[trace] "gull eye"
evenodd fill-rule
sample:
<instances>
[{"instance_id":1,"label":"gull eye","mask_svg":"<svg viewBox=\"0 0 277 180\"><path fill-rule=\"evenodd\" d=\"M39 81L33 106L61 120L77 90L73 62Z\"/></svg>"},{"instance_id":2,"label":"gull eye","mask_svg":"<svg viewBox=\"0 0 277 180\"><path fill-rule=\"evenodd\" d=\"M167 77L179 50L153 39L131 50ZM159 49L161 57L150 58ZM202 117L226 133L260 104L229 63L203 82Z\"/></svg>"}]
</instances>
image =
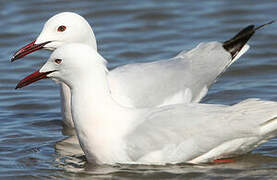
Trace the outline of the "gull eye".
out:
<instances>
[{"instance_id":1,"label":"gull eye","mask_svg":"<svg viewBox=\"0 0 277 180\"><path fill-rule=\"evenodd\" d=\"M61 64L62 60L63 59L55 59L55 63L57 64Z\"/></svg>"},{"instance_id":2,"label":"gull eye","mask_svg":"<svg viewBox=\"0 0 277 180\"><path fill-rule=\"evenodd\" d=\"M62 32L66 30L66 26L62 25L60 26L59 26L57 30L58 32Z\"/></svg>"}]
</instances>

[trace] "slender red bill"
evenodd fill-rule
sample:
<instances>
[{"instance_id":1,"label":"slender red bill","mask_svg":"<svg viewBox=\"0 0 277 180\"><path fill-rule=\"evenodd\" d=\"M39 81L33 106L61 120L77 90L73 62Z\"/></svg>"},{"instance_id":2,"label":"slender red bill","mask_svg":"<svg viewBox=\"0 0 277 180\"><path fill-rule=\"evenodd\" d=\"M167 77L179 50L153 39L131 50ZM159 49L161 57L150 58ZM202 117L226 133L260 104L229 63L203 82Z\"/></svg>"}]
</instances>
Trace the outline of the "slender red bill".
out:
<instances>
[{"instance_id":1,"label":"slender red bill","mask_svg":"<svg viewBox=\"0 0 277 180\"><path fill-rule=\"evenodd\" d=\"M47 44L51 42L52 41L43 42L45 43L35 44L35 41L32 42L18 50L16 53L14 53L13 57L11 59L12 62L21 58L22 58L28 54L32 53L33 52L41 49Z\"/></svg>"},{"instance_id":2,"label":"slender red bill","mask_svg":"<svg viewBox=\"0 0 277 180\"><path fill-rule=\"evenodd\" d=\"M42 72L36 71L35 72L29 75L20 81L17 85L15 89L21 88L37 81L42 79L47 78L47 75L55 71L51 71L40 73Z\"/></svg>"}]
</instances>

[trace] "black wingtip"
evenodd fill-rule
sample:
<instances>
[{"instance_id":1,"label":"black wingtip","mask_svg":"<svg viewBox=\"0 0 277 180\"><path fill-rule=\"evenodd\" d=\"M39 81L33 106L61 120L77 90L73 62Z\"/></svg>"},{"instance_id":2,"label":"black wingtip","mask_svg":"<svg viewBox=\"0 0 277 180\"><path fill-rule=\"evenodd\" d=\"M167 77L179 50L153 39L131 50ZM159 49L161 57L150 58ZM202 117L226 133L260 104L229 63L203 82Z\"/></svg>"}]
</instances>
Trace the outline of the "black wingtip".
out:
<instances>
[{"instance_id":1,"label":"black wingtip","mask_svg":"<svg viewBox=\"0 0 277 180\"><path fill-rule=\"evenodd\" d=\"M264 24L257 27L253 26L255 25L250 25L243 29L237 34L232 38L231 39L226 41L223 43L223 47L232 55L232 58L235 58L236 56L247 42L252 36L255 32L256 30L260 29L265 26L271 24L275 22L274 20Z\"/></svg>"},{"instance_id":2,"label":"black wingtip","mask_svg":"<svg viewBox=\"0 0 277 180\"><path fill-rule=\"evenodd\" d=\"M267 25L269 25L276 22L277 21L273 20L269 22L261 25L255 28L255 31Z\"/></svg>"}]
</instances>

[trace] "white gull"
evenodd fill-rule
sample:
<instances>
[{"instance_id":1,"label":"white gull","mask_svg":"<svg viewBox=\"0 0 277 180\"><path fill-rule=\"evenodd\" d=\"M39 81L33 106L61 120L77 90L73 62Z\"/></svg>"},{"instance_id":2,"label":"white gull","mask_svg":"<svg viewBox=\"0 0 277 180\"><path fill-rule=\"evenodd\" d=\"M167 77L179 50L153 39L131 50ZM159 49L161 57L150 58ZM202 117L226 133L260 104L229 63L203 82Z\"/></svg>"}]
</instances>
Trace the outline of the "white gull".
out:
<instances>
[{"instance_id":1,"label":"white gull","mask_svg":"<svg viewBox=\"0 0 277 180\"><path fill-rule=\"evenodd\" d=\"M189 162L190 163L198 163L209 162L218 159L231 157L246 153L252 150L259 145L276 136L277 130L277 102L258 100L260 99L249 99L231 106L221 105L192 103L148 108L135 108L123 107L114 100L109 87L108 76L108 71L106 67L106 61L95 51L90 47L83 44L69 44L61 47L54 51L50 58L42 68L19 82L18 86L24 86L43 78L48 77L57 81L61 81L69 86L72 93L72 113L76 131L81 146L89 162L101 164L132 163L139 164L159 164Z\"/></svg>"},{"instance_id":2,"label":"white gull","mask_svg":"<svg viewBox=\"0 0 277 180\"><path fill-rule=\"evenodd\" d=\"M118 67L110 71L108 78L110 88L116 101L125 106L134 107L159 107L165 105L181 103L198 102L207 94L208 89L225 70L243 54L247 51L249 47L246 43L255 31L254 26L249 26L244 29L236 36L229 41L223 43L217 42L202 43L191 50L187 51L183 51L176 56L170 59L146 63L142 63L130 64ZM90 46L97 50L96 40L94 34L90 25L84 18L77 14L69 12L64 12L51 17L45 24L42 31L36 40L16 52L12 59L13 60L21 58L30 53L40 49L54 50L64 44L73 43L82 43ZM62 82L61 87L62 113L65 124L72 127L74 126L72 119L70 104L71 94L69 88Z\"/></svg>"}]
</instances>

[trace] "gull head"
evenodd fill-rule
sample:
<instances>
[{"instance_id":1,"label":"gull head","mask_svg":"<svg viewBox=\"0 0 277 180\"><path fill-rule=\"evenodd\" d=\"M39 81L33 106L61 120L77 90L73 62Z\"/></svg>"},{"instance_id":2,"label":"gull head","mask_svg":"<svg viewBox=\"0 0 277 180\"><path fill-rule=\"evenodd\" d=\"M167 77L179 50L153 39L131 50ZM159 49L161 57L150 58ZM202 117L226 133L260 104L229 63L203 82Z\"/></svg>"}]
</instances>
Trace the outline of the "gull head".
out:
<instances>
[{"instance_id":1,"label":"gull head","mask_svg":"<svg viewBox=\"0 0 277 180\"><path fill-rule=\"evenodd\" d=\"M58 14L57 14L50 18L44 25L43 29L39 35L36 40L25 46L19 50L13 55L12 60L13 61L21 58L28 54L41 49L46 49L52 51L65 44L72 43L82 43L92 47L97 51L97 45L95 36L91 27L87 21L81 16L75 13L69 12L63 12Z\"/></svg>"},{"instance_id":2,"label":"gull head","mask_svg":"<svg viewBox=\"0 0 277 180\"><path fill-rule=\"evenodd\" d=\"M91 47L84 44L78 43L71 43L62 46L56 49L51 55L47 62L43 65L41 69L33 73L26 77L17 84L16 89L21 88L42 79L49 78L59 82L65 82L70 88L74 82L80 83L82 79L88 78L92 76L98 72L107 72L106 66L106 62L104 58L95 51L95 49Z\"/></svg>"}]
</instances>

